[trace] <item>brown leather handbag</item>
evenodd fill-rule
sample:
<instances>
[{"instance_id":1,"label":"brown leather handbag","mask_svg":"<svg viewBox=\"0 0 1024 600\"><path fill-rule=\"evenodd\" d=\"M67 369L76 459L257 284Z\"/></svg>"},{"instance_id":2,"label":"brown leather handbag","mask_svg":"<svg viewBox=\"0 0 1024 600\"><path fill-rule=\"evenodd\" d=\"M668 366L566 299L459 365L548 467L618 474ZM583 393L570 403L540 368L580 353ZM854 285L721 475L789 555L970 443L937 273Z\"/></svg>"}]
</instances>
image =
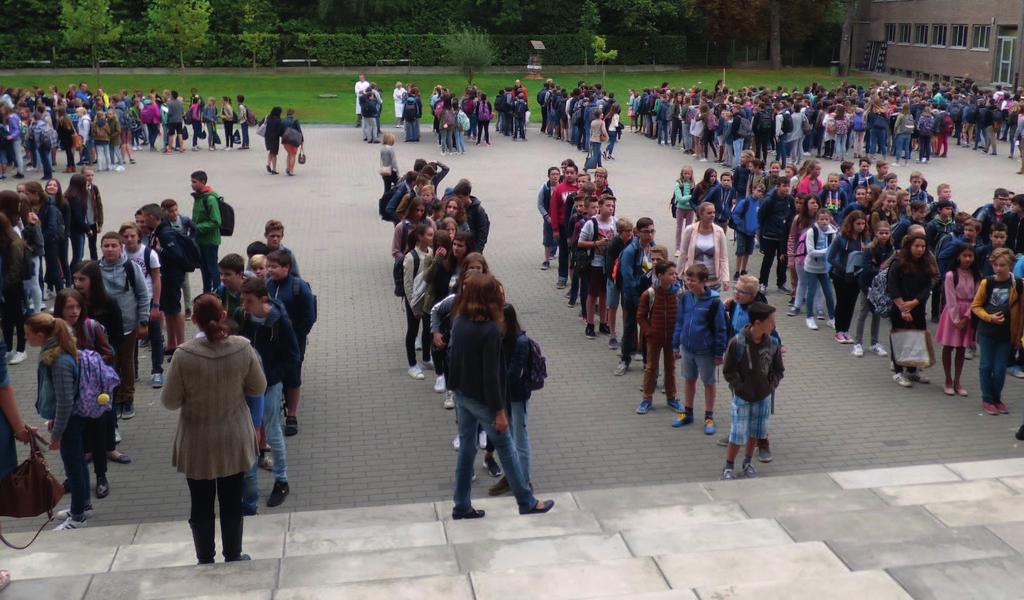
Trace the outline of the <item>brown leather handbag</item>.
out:
<instances>
[{"instance_id":1,"label":"brown leather handbag","mask_svg":"<svg viewBox=\"0 0 1024 600\"><path fill-rule=\"evenodd\" d=\"M30 541L24 546L13 545L0 534L0 541L12 549L24 549L33 543L40 533L54 518L53 510L64 495L63 485L50 472L40 446L46 447L47 442L34 431L30 441L30 454L28 458L0 481L0 516L19 518L33 517L46 513L48 517Z\"/></svg>"}]
</instances>

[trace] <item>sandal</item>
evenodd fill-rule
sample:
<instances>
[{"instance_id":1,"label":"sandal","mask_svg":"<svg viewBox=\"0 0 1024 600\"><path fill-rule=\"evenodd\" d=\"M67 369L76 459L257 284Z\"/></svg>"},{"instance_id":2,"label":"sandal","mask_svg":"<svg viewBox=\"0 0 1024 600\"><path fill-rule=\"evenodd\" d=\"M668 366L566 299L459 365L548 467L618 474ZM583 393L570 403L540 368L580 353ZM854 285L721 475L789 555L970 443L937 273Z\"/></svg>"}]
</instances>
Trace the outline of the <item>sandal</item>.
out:
<instances>
[{"instance_id":1,"label":"sandal","mask_svg":"<svg viewBox=\"0 0 1024 600\"><path fill-rule=\"evenodd\" d=\"M471 509L463 512L459 512L453 509L452 514L452 519L455 520L470 519L474 519L483 518L485 515L485 510Z\"/></svg>"},{"instance_id":2,"label":"sandal","mask_svg":"<svg viewBox=\"0 0 1024 600\"><path fill-rule=\"evenodd\" d=\"M297 435L298 431L298 426L297 417L293 416L286 416L286 423L284 432L285 436L293 436Z\"/></svg>"},{"instance_id":3,"label":"sandal","mask_svg":"<svg viewBox=\"0 0 1024 600\"><path fill-rule=\"evenodd\" d=\"M520 515L535 514L542 514L551 510L555 504L555 500L550 500L540 501L538 500L534 507L525 511L520 508Z\"/></svg>"}]
</instances>

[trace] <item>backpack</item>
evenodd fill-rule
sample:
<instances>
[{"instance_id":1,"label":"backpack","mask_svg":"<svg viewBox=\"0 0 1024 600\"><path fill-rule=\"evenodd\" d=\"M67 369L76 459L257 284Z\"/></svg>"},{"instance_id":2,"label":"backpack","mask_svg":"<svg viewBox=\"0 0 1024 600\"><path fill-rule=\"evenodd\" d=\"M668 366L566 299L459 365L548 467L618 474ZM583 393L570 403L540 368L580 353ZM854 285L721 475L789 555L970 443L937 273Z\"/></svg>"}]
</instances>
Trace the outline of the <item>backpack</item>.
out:
<instances>
[{"instance_id":1,"label":"backpack","mask_svg":"<svg viewBox=\"0 0 1024 600\"><path fill-rule=\"evenodd\" d=\"M887 291L887 280L890 267L886 266L879 270L872 280L867 292L867 298L871 306L876 314L886 314L891 310L892 304L892 300Z\"/></svg>"},{"instance_id":2,"label":"backpack","mask_svg":"<svg viewBox=\"0 0 1024 600\"><path fill-rule=\"evenodd\" d=\"M458 130L462 132L467 132L470 128L470 121L468 115L463 111L457 114L457 120Z\"/></svg>"},{"instance_id":3,"label":"backpack","mask_svg":"<svg viewBox=\"0 0 1024 600\"><path fill-rule=\"evenodd\" d=\"M255 127L257 124L257 120L253 111L246 106L245 123L248 127Z\"/></svg>"},{"instance_id":4,"label":"backpack","mask_svg":"<svg viewBox=\"0 0 1024 600\"><path fill-rule=\"evenodd\" d=\"M311 326L317 322L318 318L318 298L316 294L312 294L311 285L310 287L311 293L313 300L313 312L311 318ZM301 294L301 283L303 280L294 276L293 281L292 298L298 298ZM309 285L307 280L307 285Z\"/></svg>"},{"instance_id":5,"label":"backpack","mask_svg":"<svg viewBox=\"0 0 1024 600\"><path fill-rule=\"evenodd\" d=\"M202 262L201 254L197 242L178 229L172 228L172 236L174 236L174 241L181 249L184 263L181 266L185 272L194 272Z\"/></svg>"},{"instance_id":6,"label":"backpack","mask_svg":"<svg viewBox=\"0 0 1024 600\"><path fill-rule=\"evenodd\" d=\"M221 219L220 230L220 234L225 237L232 236L235 225L235 215L233 207L226 202L223 196L218 195L217 200ZM209 212L209 207L206 208Z\"/></svg>"},{"instance_id":7,"label":"backpack","mask_svg":"<svg viewBox=\"0 0 1024 600\"><path fill-rule=\"evenodd\" d=\"M762 110L758 115L757 122L757 132L764 134L769 134L773 133L774 125L774 120L770 112L766 110Z\"/></svg>"},{"instance_id":8,"label":"backpack","mask_svg":"<svg viewBox=\"0 0 1024 600\"><path fill-rule=\"evenodd\" d=\"M735 334L734 337L735 342L733 346L734 350L734 356L737 362L742 360L745 349L745 333L741 331ZM773 354L779 350L779 344L774 335L769 334L768 337L772 346L772 352Z\"/></svg>"},{"instance_id":9,"label":"backpack","mask_svg":"<svg viewBox=\"0 0 1024 600\"><path fill-rule=\"evenodd\" d=\"M531 391L536 391L544 388L544 382L548 375L546 363L546 359L540 345L533 339L528 337L529 349L526 378L528 387Z\"/></svg>"},{"instance_id":10,"label":"backpack","mask_svg":"<svg viewBox=\"0 0 1024 600\"><path fill-rule=\"evenodd\" d=\"M804 114L804 118L801 124L801 130L804 135L808 135L812 133L814 126L813 122L814 116L814 111L806 111Z\"/></svg>"},{"instance_id":11,"label":"backpack","mask_svg":"<svg viewBox=\"0 0 1024 600\"><path fill-rule=\"evenodd\" d=\"M935 244L934 254L937 259L947 247L955 241L955 238L953 232L948 231L941 234ZM941 274L948 270L947 268L943 268L944 264L941 263L937 265Z\"/></svg>"},{"instance_id":12,"label":"backpack","mask_svg":"<svg viewBox=\"0 0 1024 600\"><path fill-rule=\"evenodd\" d=\"M442 120L444 126L449 127L453 127L455 123L455 114L453 110L443 110L441 116Z\"/></svg>"},{"instance_id":13,"label":"backpack","mask_svg":"<svg viewBox=\"0 0 1024 600\"><path fill-rule=\"evenodd\" d=\"M414 96L410 96L405 99L402 118L407 121L412 121L416 119L416 100Z\"/></svg>"},{"instance_id":14,"label":"backpack","mask_svg":"<svg viewBox=\"0 0 1024 600\"><path fill-rule=\"evenodd\" d=\"M740 121L740 125L738 129L738 134L740 138L746 138L752 135L753 131L753 122L752 118L745 117L741 117Z\"/></svg>"},{"instance_id":15,"label":"backpack","mask_svg":"<svg viewBox=\"0 0 1024 600\"><path fill-rule=\"evenodd\" d=\"M398 297L405 297L404 282L404 256L396 259L393 269L394 289L394 295ZM420 260L417 252L413 252L414 274L418 273Z\"/></svg>"},{"instance_id":16,"label":"backpack","mask_svg":"<svg viewBox=\"0 0 1024 600\"><path fill-rule=\"evenodd\" d=\"M495 98L494 105L495 110L502 112L507 108L506 103L506 97L504 92L498 94Z\"/></svg>"},{"instance_id":17,"label":"backpack","mask_svg":"<svg viewBox=\"0 0 1024 600\"><path fill-rule=\"evenodd\" d=\"M492 117L491 109L488 102L481 102L479 106L478 115L478 119L482 121L490 121Z\"/></svg>"},{"instance_id":18,"label":"backpack","mask_svg":"<svg viewBox=\"0 0 1024 600\"><path fill-rule=\"evenodd\" d=\"M924 136L931 136L933 128L934 122L934 118L927 116L923 116L920 121L918 128L919 135Z\"/></svg>"},{"instance_id":19,"label":"backpack","mask_svg":"<svg viewBox=\"0 0 1024 600\"><path fill-rule=\"evenodd\" d=\"M857 132L861 132L865 131L865 124L863 114L854 114L853 119L853 131Z\"/></svg>"},{"instance_id":20,"label":"backpack","mask_svg":"<svg viewBox=\"0 0 1024 600\"><path fill-rule=\"evenodd\" d=\"M719 123L718 118L713 112L709 112L707 119L707 127L709 131L715 131L717 128Z\"/></svg>"},{"instance_id":21,"label":"backpack","mask_svg":"<svg viewBox=\"0 0 1024 600\"><path fill-rule=\"evenodd\" d=\"M105 363L99 353L93 350L85 349L78 349L79 375L79 394L73 408L73 414L89 418L97 418L112 409L112 397L114 388L120 384L120 379L115 369ZM85 322L85 328L95 327L95 321L88 318ZM106 394L105 402L100 402L100 396Z\"/></svg>"},{"instance_id":22,"label":"backpack","mask_svg":"<svg viewBox=\"0 0 1024 600\"><path fill-rule=\"evenodd\" d=\"M782 122L781 127L782 133L787 134L793 132L793 125L792 114L788 111L782 113Z\"/></svg>"}]
</instances>

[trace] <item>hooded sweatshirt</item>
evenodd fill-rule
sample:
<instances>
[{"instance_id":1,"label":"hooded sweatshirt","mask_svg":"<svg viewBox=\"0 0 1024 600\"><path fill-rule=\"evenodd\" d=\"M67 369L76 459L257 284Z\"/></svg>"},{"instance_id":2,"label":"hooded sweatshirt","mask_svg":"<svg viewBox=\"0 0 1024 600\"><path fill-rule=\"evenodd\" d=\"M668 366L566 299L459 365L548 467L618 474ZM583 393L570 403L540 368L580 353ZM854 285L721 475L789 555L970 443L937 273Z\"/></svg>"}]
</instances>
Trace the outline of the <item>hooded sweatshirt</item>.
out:
<instances>
[{"instance_id":1,"label":"hooded sweatshirt","mask_svg":"<svg viewBox=\"0 0 1024 600\"><path fill-rule=\"evenodd\" d=\"M727 339L727 327L719 292L706 288L704 294L698 297L688 290L680 299L673 337L672 346L690 354L707 355L722 357L725 351Z\"/></svg>"},{"instance_id":2,"label":"hooded sweatshirt","mask_svg":"<svg viewBox=\"0 0 1024 600\"><path fill-rule=\"evenodd\" d=\"M730 340L725 354L722 374L734 395L747 402L754 402L766 399L774 392L783 377L784 371L780 344L769 335L763 336L760 342L754 342L750 334L750 325L748 325Z\"/></svg>"},{"instance_id":3,"label":"hooded sweatshirt","mask_svg":"<svg viewBox=\"0 0 1024 600\"><path fill-rule=\"evenodd\" d=\"M209 185L203 187L202 191L192 193L194 200L191 218L195 226L197 233L196 241L200 245L209 245L218 246L222 243L220 229L222 222L219 208L218 195Z\"/></svg>"},{"instance_id":4,"label":"hooded sweatshirt","mask_svg":"<svg viewBox=\"0 0 1024 600\"><path fill-rule=\"evenodd\" d=\"M148 318L151 295L147 288L144 275L138 265L128 260L123 252L120 257L113 262L109 262L104 258L99 261L105 290L117 303L122 315L123 334L127 334L136 329L140 322ZM134 278L134 284L128 280L128 272L129 268Z\"/></svg>"},{"instance_id":5,"label":"hooded sweatshirt","mask_svg":"<svg viewBox=\"0 0 1024 600\"><path fill-rule=\"evenodd\" d=\"M300 353L296 335L283 304L278 299L270 299L270 311L264 318L257 318L239 309L235 314L240 328L240 334L249 339L260 357L268 387L280 383L285 375L297 369L300 363Z\"/></svg>"}]
</instances>

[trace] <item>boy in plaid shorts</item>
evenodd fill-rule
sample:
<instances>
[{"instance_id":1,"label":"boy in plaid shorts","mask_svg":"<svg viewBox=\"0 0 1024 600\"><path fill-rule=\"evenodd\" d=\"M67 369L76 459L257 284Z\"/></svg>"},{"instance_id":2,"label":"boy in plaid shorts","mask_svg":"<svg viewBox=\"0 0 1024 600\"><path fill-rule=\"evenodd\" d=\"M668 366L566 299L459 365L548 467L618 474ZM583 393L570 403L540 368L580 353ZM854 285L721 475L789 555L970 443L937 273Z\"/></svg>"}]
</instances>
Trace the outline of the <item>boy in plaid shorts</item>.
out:
<instances>
[{"instance_id":1,"label":"boy in plaid shorts","mask_svg":"<svg viewBox=\"0 0 1024 600\"><path fill-rule=\"evenodd\" d=\"M742 475L749 478L756 477L757 473L751 461L758 439L767 438L773 395L784 374L781 347L771 334L775 327L774 307L755 300L748 308L749 323L729 341L724 357L723 376L733 393L732 411L732 422L727 450L726 465L721 474L721 480L734 480L734 463L741 445L745 448Z\"/></svg>"}]
</instances>

